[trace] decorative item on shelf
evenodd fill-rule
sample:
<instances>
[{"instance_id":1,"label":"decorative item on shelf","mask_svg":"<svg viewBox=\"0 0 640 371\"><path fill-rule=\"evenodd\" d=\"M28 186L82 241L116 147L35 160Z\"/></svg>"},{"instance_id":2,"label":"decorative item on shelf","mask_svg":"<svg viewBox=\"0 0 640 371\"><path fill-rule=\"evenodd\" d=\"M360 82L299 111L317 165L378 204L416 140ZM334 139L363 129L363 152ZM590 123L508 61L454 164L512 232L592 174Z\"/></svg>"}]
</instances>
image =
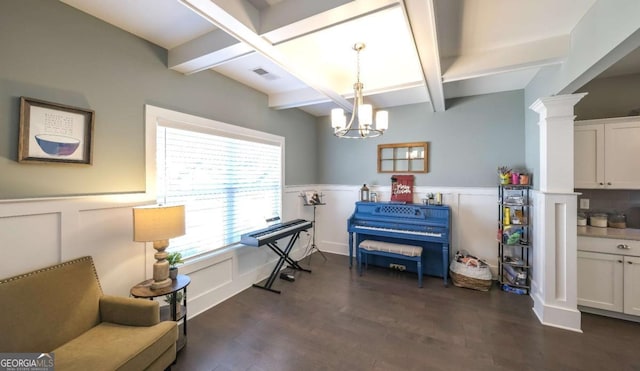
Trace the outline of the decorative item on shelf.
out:
<instances>
[{"instance_id":1,"label":"decorative item on shelf","mask_svg":"<svg viewBox=\"0 0 640 371\"><path fill-rule=\"evenodd\" d=\"M526 216L525 218L523 215L523 211L520 209L515 209L513 213L513 216L511 221L513 225L527 224Z\"/></svg>"},{"instance_id":2,"label":"decorative item on shelf","mask_svg":"<svg viewBox=\"0 0 640 371\"><path fill-rule=\"evenodd\" d=\"M376 114L376 127L373 126L372 117L373 110L371 104L364 104L363 97L363 85L360 81L360 53L365 47L365 43L356 43L353 47L357 54L357 80L354 86L354 91L353 106L351 110L351 118L347 124L343 108L336 108L332 110L331 115L332 128L334 129L334 135L340 138L346 138L363 139L376 137L382 135L388 127L388 111L378 111ZM357 122L356 127L351 128L356 120Z\"/></svg>"},{"instance_id":3,"label":"decorative item on shelf","mask_svg":"<svg viewBox=\"0 0 640 371\"><path fill-rule=\"evenodd\" d=\"M510 208L508 207L504 207L503 223L505 226L511 224L510 213Z\"/></svg>"},{"instance_id":4,"label":"decorative item on shelf","mask_svg":"<svg viewBox=\"0 0 640 371\"><path fill-rule=\"evenodd\" d=\"M413 202L414 175L393 175L391 178L391 201L400 201L409 203Z\"/></svg>"},{"instance_id":5,"label":"decorative item on shelf","mask_svg":"<svg viewBox=\"0 0 640 371\"><path fill-rule=\"evenodd\" d=\"M139 242L153 242L153 246L157 251L154 255L156 261L153 265L153 281L151 285L152 290L160 289L171 285L172 281L169 277L169 263L166 258L168 254L165 250L169 245L169 239L180 236L185 234L185 210L184 205L174 206L165 206L158 205L152 206L137 207L133 208L133 240Z\"/></svg>"},{"instance_id":6,"label":"decorative item on shelf","mask_svg":"<svg viewBox=\"0 0 640 371\"><path fill-rule=\"evenodd\" d=\"M422 201L425 204L440 206L443 204L442 201L442 194L438 192L439 193L427 193L426 197L428 197Z\"/></svg>"},{"instance_id":7,"label":"decorative item on shelf","mask_svg":"<svg viewBox=\"0 0 640 371\"><path fill-rule=\"evenodd\" d=\"M363 186L360 190L360 201L370 201L369 196L370 198L369 189L366 184L363 184Z\"/></svg>"},{"instance_id":8,"label":"decorative item on shelf","mask_svg":"<svg viewBox=\"0 0 640 371\"><path fill-rule=\"evenodd\" d=\"M520 184L520 174L517 172L513 172L512 170L511 175L511 184L517 185Z\"/></svg>"},{"instance_id":9,"label":"decorative item on shelf","mask_svg":"<svg viewBox=\"0 0 640 371\"><path fill-rule=\"evenodd\" d=\"M501 166L497 168L497 169L500 181L500 184L509 184L511 179L510 180L511 174L511 169L505 166Z\"/></svg>"},{"instance_id":10,"label":"decorative item on shelf","mask_svg":"<svg viewBox=\"0 0 640 371\"><path fill-rule=\"evenodd\" d=\"M522 236L522 229L520 228L516 228L512 226L505 226L503 230L503 242L507 245L514 245L518 244L521 240Z\"/></svg>"},{"instance_id":11,"label":"decorative item on shelf","mask_svg":"<svg viewBox=\"0 0 640 371\"><path fill-rule=\"evenodd\" d=\"M370 198L371 202L378 202L378 194L375 192L370 192Z\"/></svg>"},{"instance_id":12,"label":"decorative item on shelf","mask_svg":"<svg viewBox=\"0 0 640 371\"><path fill-rule=\"evenodd\" d=\"M528 185L529 183L529 175L525 173L521 173L520 175L520 179L519 180L521 185Z\"/></svg>"},{"instance_id":13,"label":"decorative item on shelf","mask_svg":"<svg viewBox=\"0 0 640 371\"><path fill-rule=\"evenodd\" d=\"M179 252L172 252L167 255L167 260L169 264L169 275L172 280L175 280L178 274L178 264L185 263L182 259L182 254Z\"/></svg>"},{"instance_id":14,"label":"decorative item on shelf","mask_svg":"<svg viewBox=\"0 0 640 371\"><path fill-rule=\"evenodd\" d=\"M432 205L434 202L434 197L435 197L433 193L428 193L427 196L427 204Z\"/></svg>"}]
</instances>

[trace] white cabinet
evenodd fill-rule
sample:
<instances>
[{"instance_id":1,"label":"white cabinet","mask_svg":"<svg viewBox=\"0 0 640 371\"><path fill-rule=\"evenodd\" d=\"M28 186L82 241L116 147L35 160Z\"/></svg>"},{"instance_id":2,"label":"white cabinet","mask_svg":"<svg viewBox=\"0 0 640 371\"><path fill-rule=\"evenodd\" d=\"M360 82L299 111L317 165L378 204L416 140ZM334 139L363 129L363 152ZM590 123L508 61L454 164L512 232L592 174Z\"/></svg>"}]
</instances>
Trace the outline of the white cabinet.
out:
<instances>
[{"instance_id":1,"label":"white cabinet","mask_svg":"<svg viewBox=\"0 0 640 371\"><path fill-rule=\"evenodd\" d=\"M604 125L600 124L578 125L577 122L574 131L574 188L600 188L604 183Z\"/></svg>"},{"instance_id":2,"label":"white cabinet","mask_svg":"<svg viewBox=\"0 0 640 371\"><path fill-rule=\"evenodd\" d=\"M635 241L586 237L578 236L577 268L578 286L578 305L631 315L640 316L640 241Z\"/></svg>"},{"instance_id":3,"label":"white cabinet","mask_svg":"<svg viewBox=\"0 0 640 371\"><path fill-rule=\"evenodd\" d=\"M635 257L625 256L624 261L624 313L640 316L640 257Z\"/></svg>"},{"instance_id":4,"label":"white cabinet","mask_svg":"<svg viewBox=\"0 0 640 371\"><path fill-rule=\"evenodd\" d=\"M623 312L623 257L615 255L578 251L578 262L577 266L578 284L578 305L618 312Z\"/></svg>"},{"instance_id":5,"label":"white cabinet","mask_svg":"<svg viewBox=\"0 0 640 371\"><path fill-rule=\"evenodd\" d=\"M575 122L574 137L574 178L575 188L640 189L640 158L638 154L640 147L640 117L623 117L621 118L581 121Z\"/></svg>"}]
</instances>

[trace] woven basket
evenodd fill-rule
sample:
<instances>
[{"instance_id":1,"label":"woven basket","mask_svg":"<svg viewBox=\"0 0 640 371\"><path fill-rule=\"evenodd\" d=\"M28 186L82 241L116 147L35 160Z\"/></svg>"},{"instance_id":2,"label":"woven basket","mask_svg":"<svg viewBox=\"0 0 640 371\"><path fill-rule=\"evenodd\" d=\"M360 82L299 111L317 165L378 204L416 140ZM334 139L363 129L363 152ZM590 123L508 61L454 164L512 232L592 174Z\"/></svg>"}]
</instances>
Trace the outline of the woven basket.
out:
<instances>
[{"instance_id":1,"label":"woven basket","mask_svg":"<svg viewBox=\"0 0 640 371\"><path fill-rule=\"evenodd\" d=\"M453 284L458 287L468 288L477 290L482 291L489 291L492 285L492 280L484 280L470 277L460 274L458 274L450 270L450 275L452 279Z\"/></svg>"}]
</instances>

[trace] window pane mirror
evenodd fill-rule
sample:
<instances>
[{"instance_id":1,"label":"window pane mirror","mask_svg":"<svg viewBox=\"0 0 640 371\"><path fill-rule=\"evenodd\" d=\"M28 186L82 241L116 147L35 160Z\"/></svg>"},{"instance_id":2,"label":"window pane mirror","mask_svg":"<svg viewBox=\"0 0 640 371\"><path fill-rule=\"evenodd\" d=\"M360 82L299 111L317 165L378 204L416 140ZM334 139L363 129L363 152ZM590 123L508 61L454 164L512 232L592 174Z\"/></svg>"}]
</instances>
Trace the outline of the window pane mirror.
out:
<instances>
[{"instance_id":1,"label":"window pane mirror","mask_svg":"<svg viewBox=\"0 0 640 371\"><path fill-rule=\"evenodd\" d=\"M414 143L378 144L378 173L428 173L428 142L416 142Z\"/></svg>"}]
</instances>

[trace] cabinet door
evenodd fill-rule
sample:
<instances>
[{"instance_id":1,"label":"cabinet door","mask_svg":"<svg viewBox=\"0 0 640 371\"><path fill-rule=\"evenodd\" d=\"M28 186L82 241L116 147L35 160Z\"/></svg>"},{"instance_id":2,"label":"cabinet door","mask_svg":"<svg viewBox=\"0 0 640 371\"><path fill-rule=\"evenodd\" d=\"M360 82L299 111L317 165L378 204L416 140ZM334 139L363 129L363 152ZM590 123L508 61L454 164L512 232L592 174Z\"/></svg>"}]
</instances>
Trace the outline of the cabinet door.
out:
<instances>
[{"instance_id":1,"label":"cabinet door","mask_svg":"<svg viewBox=\"0 0 640 371\"><path fill-rule=\"evenodd\" d=\"M640 315L640 257L635 257L625 256L624 261L624 313L632 315Z\"/></svg>"},{"instance_id":2,"label":"cabinet door","mask_svg":"<svg viewBox=\"0 0 640 371\"><path fill-rule=\"evenodd\" d=\"M622 312L623 308L623 257L618 255L604 254L580 251L578 251L577 267L578 283L578 305L580 305L612 311Z\"/></svg>"},{"instance_id":3,"label":"cabinet door","mask_svg":"<svg viewBox=\"0 0 640 371\"><path fill-rule=\"evenodd\" d=\"M616 189L640 189L640 121L631 122L613 123L605 125L605 184L607 188Z\"/></svg>"},{"instance_id":4,"label":"cabinet door","mask_svg":"<svg viewBox=\"0 0 640 371\"><path fill-rule=\"evenodd\" d=\"M604 187L604 169L605 159L604 155L605 137L604 124L591 124L589 125L576 125L574 131L574 184L575 188L600 188Z\"/></svg>"}]
</instances>

